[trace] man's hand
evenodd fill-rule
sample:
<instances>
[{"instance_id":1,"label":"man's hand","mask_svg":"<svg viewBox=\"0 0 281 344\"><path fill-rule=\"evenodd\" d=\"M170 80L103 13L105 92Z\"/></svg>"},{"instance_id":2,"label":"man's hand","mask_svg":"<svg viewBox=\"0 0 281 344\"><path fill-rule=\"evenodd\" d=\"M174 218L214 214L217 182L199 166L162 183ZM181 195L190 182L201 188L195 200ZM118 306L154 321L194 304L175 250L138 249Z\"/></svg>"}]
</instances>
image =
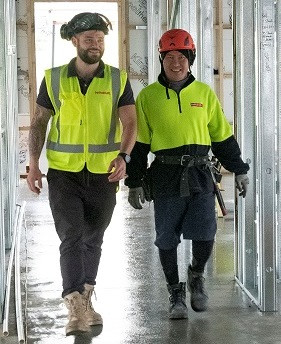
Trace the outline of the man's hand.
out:
<instances>
[{"instance_id":1,"label":"man's hand","mask_svg":"<svg viewBox=\"0 0 281 344\"><path fill-rule=\"evenodd\" d=\"M138 209L142 209L142 205L140 204L143 203L144 205L145 201L144 191L142 187L137 187L135 188L130 188L129 190L128 201L133 208ZM141 203L140 202L141 200Z\"/></svg>"},{"instance_id":2,"label":"man's hand","mask_svg":"<svg viewBox=\"0 0 281 344\"><path fill-rule=\"evenodd\" d=\"M40 169L38 168L40 167L31 167L27 176L27 181L29 189L37 194L40 194L42 187L42 174ZM37 183L38 186L36 186L36 181Z\"/></svg>"},{"instance_id":3,"label":"man's hand","mask_svg":"<svg viewBox=\"0 0 281 344\"><path fill-rule=\"evenodd\" d=\"M109 182L117 182L124 178L126 174L126 164L124 160L121 156L117 156L110 164L108 170L108 172L112 172L108 178Z\"/></svg>"},{"instance_id":4,"label":"man's hand","mask_svg":"<svg viewBox=\"0 0 281 344\"><path fill-rule=\"evenodd\" d=\"M237 175L235 176L236 188L240 191L239 196L242 196L244 199L246 195L249 182L249 178L248 178L247 174L240 174L242 175Z\"/></svg>"},{"instance_id":5,"label":"man's hand","mask_svg":"<svg viewBox=\"0 0 281 344\"><path fill-rule=\"evenodd\" d=\"M53 113L52 109L48 109L36 104L35 112L31 120L29 134L29 154L30 158L29 162L30 164L30 169L27 177L27 181L29 189L39 195L42 188L42 174L39 168L39 160L41 153L45 140L46 132L48 123Z\"/></svg>"}]
</instances>

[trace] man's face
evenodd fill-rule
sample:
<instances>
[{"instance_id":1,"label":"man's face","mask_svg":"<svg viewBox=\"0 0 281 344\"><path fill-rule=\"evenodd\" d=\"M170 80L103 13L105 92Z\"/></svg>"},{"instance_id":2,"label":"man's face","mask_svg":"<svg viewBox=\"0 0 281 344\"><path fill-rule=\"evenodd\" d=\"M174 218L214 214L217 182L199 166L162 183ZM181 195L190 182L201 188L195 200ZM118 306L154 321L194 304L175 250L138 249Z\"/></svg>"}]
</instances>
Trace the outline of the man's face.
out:
<instances>
[{"instance_id":1,"label":"man's face","mask_svg":"<svg viewBox=\"0 0 281 344\"><path fill-rule=\"evenodd\" d=\"M181 52L177 51L169 51L165 56L163 62L163 66L167 79L172 82L178 81L182 80L186 78L189 70L189 62L188 60Z\"/></svg>"},{"instance_id":2,"label":"man's face","mask_svg":"<svg viewBox=\"0 0 281 344\"><path fill-rule=\"evenodd\" d=\"M73 45L77 48L77 53L81 60L88 64L94 64L100 61L103 55L104 51L104 33L101 31L91 30L87 31L77 34L72 37L72 41Z\"/></svg>"}]
</instances>

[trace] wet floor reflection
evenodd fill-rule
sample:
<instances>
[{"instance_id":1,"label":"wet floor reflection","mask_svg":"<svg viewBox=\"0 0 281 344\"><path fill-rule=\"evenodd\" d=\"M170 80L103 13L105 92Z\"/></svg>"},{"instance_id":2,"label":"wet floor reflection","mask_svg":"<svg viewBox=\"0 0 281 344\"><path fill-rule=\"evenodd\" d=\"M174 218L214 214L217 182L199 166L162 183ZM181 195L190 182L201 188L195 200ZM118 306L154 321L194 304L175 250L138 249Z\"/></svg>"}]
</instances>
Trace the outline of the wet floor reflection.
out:
<instances>
[{"instance_id":1,"label":"wet floor reflection","mask_svg":"<svg viewBox=\"0 0 281 344\"><path fill-rule=\"evenodd\" d=\"M106 231L96 289L97 300L93 300L95 309L103 315L104 325L92 327L92 332L81 336L72 336L66 337L64 327L66 323L67 312L61 298L61 281L59 263L59 241L56 234L47 198L47 188L45 180L42 194L38 197L30 194L24 182L20 186L21 197L27 201L26 212L26 242L23 261L27 266L22 272L27 274L24 280L27 290L26 321L28 344L188 344L217 344L266 343L260 340L259 327L266 331L263 322L273 326L274 319L261 317L235 283L233 276L233 212L227 219L219 220L219 228L213 255L207 267L207 283L210 299L210 309L204 313L196 313L189 307L189 320L170 321L167 316L168 312L168 294L162 270L159 263L158 252L153 243L155 238L153 219L153 206L146 204L142 211L132 210L127 201L127 192L124 186L118 194L118 201L111 224ZM186 271L190 258L190 242L184 242L179 249L179 267L181 280L186 280ZM273 331L281 339L281 328L276 326ZM250 333L248 328L253 328L255 333ZM1 339L1 344L9 344Z\"/></svg>"},{"instance_id":2,"label":"wet floor reflection","mask_svg":"<svg viewBox=\"0 0 281 344\"><path fill-rule=\"evenodd\" d=\"M93 338L96 337L101 334L101 333L103 329L103 325L98 325L96 326L92 326L91 328L91 332L83 334L83 335L76 336L75 335L73 344L89 344L93 343Z\"/></svg>"}]
</instances>

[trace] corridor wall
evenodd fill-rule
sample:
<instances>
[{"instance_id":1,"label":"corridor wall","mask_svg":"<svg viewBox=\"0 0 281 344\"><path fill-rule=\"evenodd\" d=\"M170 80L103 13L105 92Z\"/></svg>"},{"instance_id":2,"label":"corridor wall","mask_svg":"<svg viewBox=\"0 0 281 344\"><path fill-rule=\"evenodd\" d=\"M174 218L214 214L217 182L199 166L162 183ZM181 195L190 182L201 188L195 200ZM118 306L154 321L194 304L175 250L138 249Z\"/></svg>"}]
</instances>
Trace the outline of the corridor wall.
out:
<instances>
[{"instance_id":1,"label":"corridor wall","mask_svg":"<svg viewBox=\"0 0 281 344\"><path fill-rule=\"evenodd\" d=\"M245 199L238 199L236 220L237 226L236 240L237 246L236 254L237 260L237 267L236 276L242 287L259 307L263 311L274 311L278 310L277 284L280 279L280 186L280 97L280 24L280 1L264 0L236 0L234 3L235 35L235 101L237 134L241 147L243 159L250 163L250 170L248 174L250 179L249 193Z\"/></svg>"}]
</instances>

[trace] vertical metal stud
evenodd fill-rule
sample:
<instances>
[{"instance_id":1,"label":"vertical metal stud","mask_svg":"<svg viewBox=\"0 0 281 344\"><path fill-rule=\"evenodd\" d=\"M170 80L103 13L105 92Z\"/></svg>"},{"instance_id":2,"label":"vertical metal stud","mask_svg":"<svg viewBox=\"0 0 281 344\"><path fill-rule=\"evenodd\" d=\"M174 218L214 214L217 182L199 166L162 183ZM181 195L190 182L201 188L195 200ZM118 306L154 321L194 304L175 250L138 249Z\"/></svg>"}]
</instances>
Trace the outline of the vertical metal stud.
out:
<instances>
[{"instance_id":1,"label":"vertical metal stud","mask_svg":"<svg viewBox=\"0 0 281 344\"><path fill-rule=\"evenodd\" d=\"M278 122L277 120L278 131L277 129L278 137L278 154L277 175L277 207L278 233L277 231L278 239L277 238L278 246L278 278L280 282L281 276L281 194L280 189L281 167L281 1L277 1L276 23L277 27L277 36L276 34L277 50L276 72L277 78L277 114Z\"/></svg>"},{"instance_id":2,"label":"vertical metal stud","mask_svg":"<svg viewBox=\"0 0 281 344\"><path fill-rule=\"evenodd\" d=\"M198 49L198 43L197 36L198 26L199 20L198 22L197 0L191 0L187 1L181 1L179 7L178 23L178 27L183 29L189 32L193 38L197 51ZM193 66L192 67L192 72L195 77L197 77L197 64L198 66L197 59L199 58L196 58Z\"/></svg>"},{"instance_id":3,"label":"vertical metal stud","mask_svg":"<svg viewBox=\"0 0 281 344\"><path fill-rule=\"evenodd\" d=\"M258 231L256 217L256 193L255 182L257 173L255 164L256 158L256 139L255 98L255 83L253 83L253 76L255 75L254 34L254 6L255 0L237 0L233 2L234 16L234 73L235 77L234 81L235 97L234 112L236 115L234 125L236 137L239 142L243 159L250 163L250 170L248 174L250 181L250 185L246 199L237 198L236 226L235 237L236 275L243 288L251 291L252 297L257 304L258 302L257 263L257 235Z\"/></svg>"},{"instance_id":4,"label":"vertical metal stud","mask_svg":"<svg viewBox=\"0 0 281 344\"><path fill-rule=\"evenodd\" d=\"M148 64L148 82L149 84L157 80L157 77L160 72L160 65L158 55L158 43L161 36L162 35L161 24L162 1L156 0L147 0L147 22L148 44L148 57L149 55Z\"/></svg>"},{"instance_id":5,"label":"vertical metal stud","mask_svg":"<svg viewBox=\"0 0 281 344\"><path fill-rule=\"evenodd\" d=\"M198 73L197 78L202 81L208 84L212 87L214 86L213 58L213 54L209 53L213 50L213 1L203 0L198 0L199 19L198 36L198 55L197 53L198 58L197 63L198 69Z\"/></svg>"},{"instance_id":6,"label":"vertical metal stud","mask_svg":"<svg viewBox=\"0 0 281 344\"><path fill-rule=\"evenodd\" d=\"M257 101L256 104L258 140L258 159L259 163L258 167L260 179L258 184L259 192L258 204L259 206L259 216L260 254L259 258L260 270L260 306L262 311L275 311L277 306L276 303L276 138L276 117L277 113L276 102L276 76L275 63L276 59L275 26L275 3L271 0L262 0L256 3L256 50L257 54L256 58L257 64L256 97Z\"/></svg>"},{"instance_id":7,"label":"vertical metal stud","mask_svg":"<svg viewBox=\"0 0 281 344\"><path fill-rule=\"evenodd\" d=\"M5 125L4 118L6 111L4 99L6 98L5 89L5 71L4 67L5 63L5 50L1 48L0 57L0 186L1 190L0 197L0 315L0 321L2 321L2 310L4 299L5 277L5 249L4 210L4 195L2 191L3 189L3 172L4 168L3 163L3 157L4 137L5 133L4 126ZM3 48L5 46L4 39L4 4L2 1L0 4L0 27L1 25L0 34L0 43Z\"/></svg>"}]
</instances>

